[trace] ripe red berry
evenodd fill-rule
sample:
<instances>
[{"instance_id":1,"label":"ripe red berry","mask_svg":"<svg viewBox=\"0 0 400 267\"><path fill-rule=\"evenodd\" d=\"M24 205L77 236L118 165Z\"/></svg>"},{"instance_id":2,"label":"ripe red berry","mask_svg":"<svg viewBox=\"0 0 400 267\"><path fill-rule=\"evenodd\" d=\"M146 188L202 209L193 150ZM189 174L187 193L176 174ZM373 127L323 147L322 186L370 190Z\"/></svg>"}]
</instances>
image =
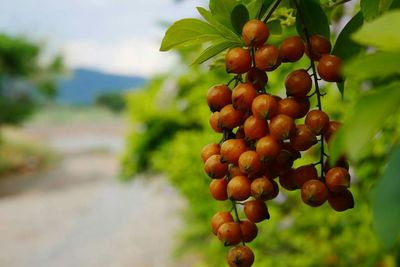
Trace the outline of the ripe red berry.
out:
<instances>
[{"instance_id":1,"label":"ripe red berry","mask_svg":"<svg viewBox=\"0 0 400 267\"><path fill-rule=\"evenodd\" d=\"M281 44L280 47L279 47L283 62L295 62L299 60L303 55L305 50L305 46L303 40L298 36L287 37Z\"/></svg>"},{"instance_id":2,"label":"ripe red berry","mask_svg":"<svg viewBox=\"0 0 400 267\"><path fill-rule=\"evenodd\" d=\"M276 69L281 63L281 57L279 49L273 45L264 45L257 50L255 54L255 59L256 67L264 71L272 71Z\"/></svg>"},{"instance_id":3,"label":"ripe red berry","mask_svg":"<svg viewBox=\"0 0 400 267\"><path fill-rule=\"evenodd\" d=\"M210 144L208 144L202 148L201 153L201 158L203 162L206 162L207 159L213 155L217 155L220 154L220 147L218 144L212 143Z\"/></svg>"},{"instance_id":4,"label":"ripe red berry","mask_svg":"<svg viewBox=\"0 0 400 267\"><path fill-rule=\"evenodd\" d=\"M219 114L219 119L218 123L222 128L231 129L235 128L241 124L243 120L244 116L244 114L242 111L234 109L233 105L230 104L221 109L220 113Z\"/></svg>"},{"instance_id":5,"label":"ripe red berry","mask_svg":"<svg viewBox=\"0 0 400 267\"><path fill-rule=\"evenodd\" d=\"M239 167L241 171L251 175L258 173L261 170L262 166L260 158L256 151L249 150L241 154L238 161Z\"/></svg>"},{"instance_id":6,"label":"ripe red berry","mask_svg":"<svg viewBox=\"0 0 400 267\"><path fill-rule=\"evenodd\" d=\"M257 178L251 182L251 194L254 198L264 200L264 201L272 199L276 197L277 195L276 188L277 186L275 181L268 178L264 176L262 177Z\"/></svg>"},{"instance_id":7,"label":"ripe red berry","mask_svg":"<svg viewBox=\"0 0 400 267\"><path fill-rule=\"evenodd\" d=\"M352 194L349 190L345 190L345 191L339 193L329 192L328 197L328 202L332 209L339 212L354 208L354 198Z\"/></svg>"},{"instance_id":8,"label":"ripe red berry","mask_svg":"<svg viewBox=\"0 0 400 267\"><path fill-rule=\"evenodd\" d=\"M299 188L301 188L304 184L305 183L310 180L316 180L318 179L318 175L317 170L313 164L311 164L307 165L301 166L295 169L293 175L296 183Z\"/></svg>"},{"instance_id":9,"label":"ripe red berry","mask_svg":"<svg viewBox=\"0 0 400 267\"><path fill-rule=\"evenodd\" d=\"M321 206L327 199L328 195L328 190L325 184L319 180L310 180L305 183L304 184L301 189L301 197L304 203L310 206L315 207Z\"/></svg>"},{"instance_id":10,"label":"ripe red berry","mask_svg":"<svg viewBox=\"0 0 400 267\"><path fill-rule=\"evenodd\" d=\"M206 173L207 173L209 177L217 179L222 178L228 173L228 164L224 163L221 162L221 156L219 155L212 155L212 156L208 158L204 165L204 169Z\"/></svg>"},{"instance_id":11,"label":"ripe red berry","mask_svg":"<svg viewBox=\"0 0 400 267\"><path fill-rule=\"evenodd\" d=\"M216 200L223 201L228 199L227 190L227 186L228 182L226 179L222 178L223 179L214 179L210 182L209 189L211 196Z\"/></svg>"},{"instance_id":12,"label":"ripe red berry","mask_svg":"<svg viewBox=\"0 0 400 267\"><path fill-rule=\"evenodd\" d=\"M295 180L294 173L294 171L295 170L291 169L290 170L284 173L279 176L279 184L284 188L289 191L293 191L299 188Z\"/></svg>"},{"instance_id":13,"label":"ripe red berry","mask_svg":"<svg viewBox=\"0 0 400 267\"><path fill-rule=\"evenodd\" d=\"M289 138L294 132L296 127L293 119L290 117L286 115L282 114L278 114L278 115L272 118L269 125L270 131L271 136L278 140L284 140Z\"/></svg>"},{"instance_id":14,"label":"ripe red berry","mask_svg":"<svg viewBox=\"0 0 400 267\"><path fill-rule=\"evenodd\" d=\"M217 111L211 114L209 119L209 123L212 129L216 132L221 133L223 130L219 123L220 114L221 113Z\"/></svg>"},{"instance_id":15,"label":"ripe red berry","mask_svg":"<svg viewBox=\"0 0 400 267\"><path fill-rule=\"evenodd\" d=\"M268 78L267 73L255 67L252 67L246 75L246 82L252 84L256 90L260 90L264 88L268 81Z\"/></svg>"},{"instance_id":16,"label":"ripe red berry","mask_svg":"<svg viewBox=\"0 0 400 267\"><path fill-rule=\"evenodd\" d=\"M264 44L265 43L269 36L269 30L266 24L261 21L262 20L252 19L254 20L250 20L244 24L242 31L242 38L246 46L253 47L257 47Z\"/></svg>"},{"instance_id":17,"label":"ripe red berry","mask_svg":"<svg viewBox=\"0 0 400 267\"><path fill-rule=\"evenodd\" d=\"M254 199L256 200L252 200L245 202L244 207L244 212L247 218L251 221L255 223L257 223L270 218L270 216L266 205L265 202L259 199Z\"/></svg>"},{"instance_id":18,"label":"ripe red berry","mask_svg":"<svg viewBox=\"0 0 400 267\"><path fill-rule=\"evenodd\" d=\"M268 135L264 137L260 138L256 144L256 151L260 157L260 159L264 162L276 158L280 152L281 148L281 146L279 142L273 137L269 135Z\"/></svg>"},{"instance_id":19,"label":"ripe red berry","mask_svg":"<svg viewBox=\"0 0 400 267\"><path fill-rule=\"evenodd\" d=\"M278 110L278 101L273 96L264 94L258 96L253 100L252 107L252 112L255 117L263 119L270 119L274 117L277 114Z\"/></svg>"},{"instance_id":20,"label":"ripe red berry","mask_svg":"<svg viewBox=\"0 0 400 267\"><path fill-rule=\"evenodd\" d=\"M231 246L239 244L241 241L241 232L240 228L239 223L235 222L226 222L220 226L217 232L218 239L223 242L224 246Z\"/></svg>"},{"instance_id":21,"label":"ripe red berry","mask_svg":"<svg viewBox=\"0 0 400 267\"><path fill-rule=\"evenodd\" d=\"M248 148L243 139L230 139L225 141L224 141L221 146L220 152L222 161L231 163L237 165L240 155L245 152Z\"/></svg>"},{"instance_id":22,"label":"ripe red berry","mask_svg":"<svg viewBox=\"0 0 400 267\"><path fill-rule=\"evenodd\" d=\"M350 184L350 176L349 172L345 169L340 167L334 167L329 170L326 175L326 184L329 190L333 192L342 192L349 188Z\"/></svg>"},{"instance_id":23,"label":"ripe red berry","mask_svg":"<svg viewBox=\"0 0 400 267\"><path fill-rule=\"evenodd\" d=\"M250 70L252 62L251 56L249 50L238 47L234 48L229 49L225 57L226 71L229 73L242 74L247 72Z\"/></svg>"},{"instance_id":24,"label":"ripe red berry","mask_svg":"<svg viewBox=\"0 0 400 267\"><path fill-rule=\"evenodd\" d=\"M215 111L219 111L225 106L229 104L231 104L231 97L232 93L228 86L224 85L216 85L209 88L207 95L207 101L208 105L213 112Z\"/></svg>"},{"instance_id":25,"label":"ripe red berry","mask_svg":"<svg viewBox=\"0 0 400 267\"><path fill-rule=\"evenodd\" d=\"M227 222L233 222L234 220L230 212L216 212L218 213L214 214L211 220L211 225L212 231L216 236L220 226Z\"/></svg>"},{"instance_id":26,"label":"ripe red berry","mask_svg":"<svg viewBox=\"0 0 400 267\"><path fill-rule=\"evenodd\" d=\"M299 151L305 151L307 150L317 143L317 139L315 133L306 125L297 125L295 130L295 134L292 135L290 139L291 146L296 150Z\"/></svg>"},{"instance_id":27,"label":"ripe red berry","mask_svg":"<svg viewBox=\"0 0 400 267\"><path fill-rule=\"evenodd\" d=\"M228 183L227 189L228 195L229 198L233 200L243 201L250 197L251 193L251 183L247 176L234 176Z\"/></svg>"},{"instance_id":28,"label":"ripe red berry","mask_svg":"<svg viewBox=\"0 0 400 267\"><path fill-rule=\"evenodd\" d=\"M247 243L253 241L257 235L258 233L258 229L255 223L252 222L248 220L244 220L240 221L240 229L241 227L242 237L243 241Z\"/></svg>"},{"instance_id":29,"label":"ripe red berry","mask_svg":"<svg viewBox=\"0 0 400 267\"><path fill-rule=\"evenodd\" d=\"M257 92L256 90L251 83L241 83L235 87L232 93L232 103L234 108L237 109L244 111L244 112L250 109L252 105L253 99L257 96Z\"/></svg>"},{"instance_id":30,"label":"ripe red berry","mask_svg":"<svg viewBox=\"0 0 400 267\"><path fill-rule=\"evenodd\" d=\"M329 40L325 37L321 35L312 35L309 40L311 45L312 55L310 55L309 49L308 45L306 45L305 50L306 54L314 60L317 61L320 59L323 54L329 54L332 48Z\"/></svg>"},{"instance_id":31,"label":"ripe red berry","mask_svg":"<svg viewBox=\"0 0 400 267\"><path fill-rule=\"evenodd\" d=\"M296 70L290 73L287 77L285 81L285 85L286 91L288 96L301 97L305 97L310 91L312 87L312 81L310 76L306 70L302 69L298 70Z\"/></svg>"},{"instance_id":32,"label":"ripe red berry","mask_svg":"<svg viewBox=\"0 0 400 267\"><path fill-rule=\"evenodd\" d=\"M317 68L318 73L321 78L326 81L331 82L338 82L342 81L341 71L342 61L339 57L333 55L327 54L324 55L323 54L319 60L319 62Z\"/></svg>"},{"instance_id":33,"label":"ripe red berry","mask_svg":"<svg viewBox=\"0 0 400 267\"><path fill-rule=\"evenodd\" d=\"M299 103L300 107L300 112L298 118L301 118L305 116L308 112L310 108L310 102L308 97L300 97L302 98L295 97L296 101Z\"/></svg>"},{"instance_id":34,"label":"ripe red berry","mask_svg":"<svg viewBox=\"0 0 400 267\"><path fill-rule=\"evenodd\" d=\"M258 118L254 116L249 116L244 123L244 129L245 135L248 139L253 140L262 138L262 137L267 135L269 131L269 128L267 120Z\"/></svg>"},{"instance_id":35,"label":"ripe red berry","mask_svg":"<svg viewBox=\"0 0 400 267\"><path fill-rule=\"evenodd\" d=\"M324 112L320 110L313 110L308 112L305 119L305 125L306 125L317 135L323 134L328 128L329 126L329 119L328 115Z\"/></svg>"},{"instance_id":36,"label":"ripe red berry","mask_svg":"<svg viewBox=\"0 0 400 267\"><path fill-rule=\"evenodd\" d=\"M286 98L279 101L278 106L278 114L283 114L295 119L299 117L301 111L301 107L298 101L295 99L291 97L287 98Z\"/></svg>"},{"instance_id":37,"label":"ripe red berry","mask_svg":"<svg viewBox=\"0 0 400 267\"><path fill-rule=\"evenodd\" d=\"M227 255L227 262L230 267L251 267L254 262L254 254L250 248L246 246L239 245L234 247L230 249Z\"/></svg>"}]
</instances>

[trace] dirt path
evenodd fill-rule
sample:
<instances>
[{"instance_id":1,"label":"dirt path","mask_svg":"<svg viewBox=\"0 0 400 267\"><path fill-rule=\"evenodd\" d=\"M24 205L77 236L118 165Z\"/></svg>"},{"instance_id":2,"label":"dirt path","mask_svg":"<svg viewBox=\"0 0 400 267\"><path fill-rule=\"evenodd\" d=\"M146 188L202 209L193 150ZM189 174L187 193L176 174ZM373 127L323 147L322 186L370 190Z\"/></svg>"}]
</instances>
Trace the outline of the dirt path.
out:
<instances>
[{"instance_id":1,"label":"dirt path","mask_svg":"<svg viewBox=\"0 0 400 267\"><path fill-rule=\"evenodd\" d=\"M75 267L130 266L137 267L190 266L186 263L176 263L171 256L174 242L174 235L181 226L179 212L183 205L183 201L179 199L173 189L167 185L163 179L155 179L149 182L139 179L132 183L122 185L116 178L118 171L118 156L123 147L124 128L121 121L102 123L84 123L47 125L39 124L28 126L26 132L47 143L64 158L58 166L40 175L31 175L0 181L0 266L17 267Z\"/></svg>"}]
</instances>

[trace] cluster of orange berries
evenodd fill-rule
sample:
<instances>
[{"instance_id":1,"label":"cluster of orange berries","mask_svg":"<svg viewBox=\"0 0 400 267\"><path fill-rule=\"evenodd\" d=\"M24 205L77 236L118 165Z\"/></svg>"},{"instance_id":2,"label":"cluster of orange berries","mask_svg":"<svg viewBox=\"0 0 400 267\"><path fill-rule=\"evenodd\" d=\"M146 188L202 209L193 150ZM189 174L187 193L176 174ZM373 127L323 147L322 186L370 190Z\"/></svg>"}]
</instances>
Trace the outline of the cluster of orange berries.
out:
<instances>
[{"instance_id":1,"label":"cluster of orange berries","mask_svg":"<svg viewBox=\"0 0 400 267\"><path fill-rule=\"evenodd\" d=\"M354 207L353 197L348 188L350 184L350 177L346 160L342 159L334 166L329 166L322 148L321 162L293 168L293 162L301 157L301 152L308 150L320 140L323 148L340 126L339 122L330 120L327 114L320 109L310 110L309 94L313 86L312 77L315 73L310 75L306 69L295 70L288 75L285 81L286 99L266 93L265 89L268 81L267 72L275 70L283 62L296 62L306 53L311 60L318 61L317 72L322 79L329 82L337 82L341 80L340 71L341 59L330 54L331 45L328 39L319 35L310 36L306 42L299 36L289 37L282 42L279 48L271 44L265 44L269 36L269 31L265 23L259 20L250 20L243 26L242 37L247 48L233 48L228 51L225 58L227 72L235 74L236 84L232 91L228 85L217 85L210 88L207 95L207 102L212 112L209 122L213 130L224 135L221 142L206 145L201 152L205 172L212 178L209 189L213 198L220 201L232 200L233 206L232 211L217 212L211 220L212 231L227 246L233 246L227 256L228 266L239 267L252 266L255 254L244 244L252 241L257 236L258 228L255 224L270 218L266 202L275 198L279 192L279 185L274 178L278 178L280 186L290 191L300 189L303 202L313 207L317 207L328 201L333 210L342 211ZM239 219L236 204L242 204L246 219ZM304 124L296 124L296 120L305 117ZM316 165L320 165L321 175L318 175ZM230 214L235 210L236 220ZM245 82L241 80L241 75L245 75Z\"/></svg>"}]
</instances>

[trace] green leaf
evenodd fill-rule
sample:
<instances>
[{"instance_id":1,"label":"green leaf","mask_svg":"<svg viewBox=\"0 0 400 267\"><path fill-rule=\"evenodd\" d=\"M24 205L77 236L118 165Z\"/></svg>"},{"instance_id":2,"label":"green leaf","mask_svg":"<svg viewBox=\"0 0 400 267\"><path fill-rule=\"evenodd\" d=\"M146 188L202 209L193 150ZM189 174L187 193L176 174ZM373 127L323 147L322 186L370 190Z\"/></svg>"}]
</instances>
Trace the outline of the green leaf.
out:
<instances>
[{"instance_id":1,"label":"green leaf","mask_svg":"<svg viewBox=\"0 0 400 267\"><path fill-rule=\"evenodd\" d=\"M260 10L260 18L264 18L264 17L270 9L271 7L274 2L274 0L265 0L263 1L262 10Z\"/></svg>"},{"instance_id":2,"label":"green leaf","mask_svg":"<svg viewBox=\"0 0 400 267\"><path fill-rule=\"evenodd\" d=\"M351 39L351 35L356 31L362 26L364 21L362 13L358 12L346 25L340 33L337 39L331 54L338 56L345 61L356 55L360 53L362 46Z\"/></svg>"},{"instance_id":3,"label":"green leaf","mask_svg":"<svg viewBox=\"0 0 400 267\"><path fill-rule=\"evenodd\" d=\"M200 55L192 64L200 64L217 55L227 49L232 47L236 47L240 45L239 44L234 42L225 41L215 44L212 45L202 52Z\"/></svg>"},{"instance_id":4,"label":"green leaf","mask_svg":"<svg viewBox=\"0 0 400 267\"><path fill-rule=\"evenodd\" d=\"M381 50L388 51L400 51L400 32L396 29L400 28L400 10L395 10L390 12L389 12L373 21L369 23L365 23L363 27L354 34L353 35L354 40L365 45L373 46Z\"/></svg>"},{"instance_id":5,"label":"green leaf","mask_svg":"<svg viewBox=\"0 0 400 267\"><path fill-rule=\"evenodd\" d=\"M343 99L345 87L345 81L340 81L342 82L338 82L336 83L339 91L341 94L341 95Z\"/></svg>"},{"instance_id":6,"label":"green leaf","mask_svg":"<svg viewBox=\"0 0 400 267\"><path fill-rule=\"evenodd\" d=\"M231 23L237 34L241 36L242 32L242 29L244 25L249 19L249 12L246 7L242 4L238 4L240 5L236 5L231 14Z\"/></svg>"},{"instance_id":7,"label":"green leaf","mask_svg":"<svg viewBox=\"0 0 400 267\"><path fill-rule=\"evenodd\" d=\"M210 0L209 5L210 10L213 16L222 24L232 30L234 30L233 26L231 23L231 14L234 8L237 4L238 3L234 0Z\"/></svg>"},{"instance_id":8,"label":"green leaf","mask_svg":"<svg viewBox=\"0 0 400 267\"><path fill-rule=\"evenodd\" d=\"M201 16L209 23L216 28L214 29L217 30L221 35L223 37L227 40L234 41L240 41L241 39L239 36L230 29L222 24L213 16L211 12L201 7L197 7L197 9Z\"/></svg>"},{"instance_id":9,"label":"green leaf","mask_svg":"<svg viewBox=\"0 0 400 267\"><path fill-rule=\"evenodd\" d=\"M330 155L331 162L335 162L340 156L345 155L352 159L356 159L359 155L363 148L367 146L374 136L381 128L388 116L394 113L399 108L400 96L400 82L395 82L364 94L349 114L345 119L343 125L334 136L330 146Z\"/></svg>"},{"instance_id":10,"label":"green leaf","mask_svg":"<svg viewBox=\"0 0 400 267\"><path fill-rule=\"evenodd\" d=\"M355 80L364 80L376 78L384 78L394 74L400 74L399 61L400 63L400 52L378 52L376 53L356 58L346 63L343 69L343 72L346 77L350 77Z\"/></svg>"},{"instance_id":11,"label":"green leaf","mask_svg":"<svg viewBox=\"0 0 400 267\"><path fill-rule=\"evenodd\" d=\"M400 171L400 146L397 146L392 153L389 159L388 164L384 172L383 176L379 181L373 193L372 200L372 206L374 214L374 225L377 232L386 247L390 249L400 237L400 196L399 192L400 186L400 181L399 177Z\"/></svg>"},{"instance_id":12,"label":"green leaf","mask_svg":"<svg viewBox=\"0 0 400 267\"><path fill-rule=\"evenodd\" d=\"M249 13L249 19L256 19L259 12L263 4L263 0L250 0L248 1L242 1L245 5Z\"/></svg>"},{"instance_id":13,"label":"green leaf","mask_svg":"<svg viewBox=\"0 0 400 267\"><path fill-rule=\"evenodd\" d=\"M318 34L324 36L330 40L330 33L329 22L327 17L321 6L313 1L309 0L300 0L299 3L299 9L296 16L296 25L297 31L300 35L304 37L303 22L302 17L304 20L305 25L308 30L310 35Z\"/></svg>"},{"instance_id":14,"label":"green leaf","mask_svg":"<svg viewBox=\"0 0 400 267\"><path fill-rule=\"evenodd\" d=\"M370 21L377 17L379 14L379 8L380 0L361 0L360 3L361 11L366 21Z\"/></svg>"},{"instance_id":15,"label":"green leaf","mask_svg":"<svg viewBox=\"0 0 400 267\"><path fill-rule=\"evenodd\" d=\"M216 30L209 24L201 20L197 19L183 19L174 23L167 31L163 39L161 44L160 51L166 51L171 49L175 47L189 42L194 43L203 43L207 41L211 41L221 37L220 33Z\"/></svg>"},{"instance_id":16,"label":"green leaf","mask_svg":"<svg viewBox=\"0 0 400 267\"><path fill-rule=\"evenodd\" d=\"M282 26L280 22L280 20L271 20L267 22L267 25L271 35L281 35L282 33Z\"/></svg>"}]
</instances>

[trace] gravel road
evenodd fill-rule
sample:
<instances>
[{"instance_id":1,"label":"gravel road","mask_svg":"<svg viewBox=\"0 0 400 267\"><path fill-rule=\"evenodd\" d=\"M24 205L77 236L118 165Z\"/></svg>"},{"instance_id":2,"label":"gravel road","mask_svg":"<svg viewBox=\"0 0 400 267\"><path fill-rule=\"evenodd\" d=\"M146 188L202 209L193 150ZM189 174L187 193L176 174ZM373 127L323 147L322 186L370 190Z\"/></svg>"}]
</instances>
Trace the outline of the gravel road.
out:
<instances>
[{"instance_id":1,"label":"gravel road","mask_svg":"<svg viewBox=\"0 0 400 267\"><path fill-rule=\"evenodd\" d=\"M123 184L116 178L119 166L118 157L123 148L124 125L122 121L102 123L62 123L53 125L35 124L26 127L25 131L37 139L46 143L60 154L62 159L58 165L40 174L29 174L0 181L0 266L15 267L108 267L112 266L149 267L190 266L189 262L178 262L171 256L176 239L176 234L182 225L179 213L184 206L183 202L163 178L149 179L137 179L131 183Z\"/></svg>"}]
</instances>

